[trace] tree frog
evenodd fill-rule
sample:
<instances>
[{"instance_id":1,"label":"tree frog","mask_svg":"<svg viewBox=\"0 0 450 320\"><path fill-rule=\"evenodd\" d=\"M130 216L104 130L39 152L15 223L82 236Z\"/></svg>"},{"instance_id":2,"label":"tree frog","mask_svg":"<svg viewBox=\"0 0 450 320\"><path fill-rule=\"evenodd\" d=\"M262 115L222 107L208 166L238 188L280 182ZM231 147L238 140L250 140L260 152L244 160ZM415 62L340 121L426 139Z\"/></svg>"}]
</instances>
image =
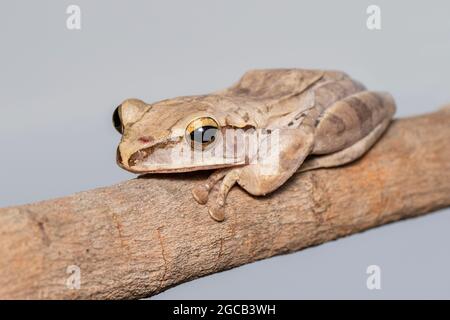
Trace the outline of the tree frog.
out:
<instances>
[{"instance_id":1,"label":"tree frog","mask_svg":"<svg viewBox=\"0 0 450 320\"><path fill-rule=\"evenodd\" d=\"M236 183L252 195L263 196L279 188L296 172L339 166L349 163L362 156L380 137L389 125L396 109L394 100L389 93L369 91L359 82L354 80L345 73L336 71L292 69L249 70L237 83L226 89L204 95L178 97L148 104L138 99L127 99L116 108L113 114L113 125L123 135L117 151L117 162L120 167L131 172L140 174L170 172L182 172L214 169L209 178L195 186L191 192L198 203L207 205L210 216L217 221L225 220L226 197Z\"/></svg>"}]
</instances>

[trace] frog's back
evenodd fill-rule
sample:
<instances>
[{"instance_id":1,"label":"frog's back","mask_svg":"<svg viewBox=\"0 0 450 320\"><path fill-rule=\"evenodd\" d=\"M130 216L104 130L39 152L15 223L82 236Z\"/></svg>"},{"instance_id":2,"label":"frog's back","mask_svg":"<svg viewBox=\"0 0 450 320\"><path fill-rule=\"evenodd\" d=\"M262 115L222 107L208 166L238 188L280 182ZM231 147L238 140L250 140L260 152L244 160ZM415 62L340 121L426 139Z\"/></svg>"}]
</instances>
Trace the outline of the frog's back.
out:
<instances>
[{"instance_id":1,"label":"frog's back","mask_svg":"<svg viewBox=\"0 0 450 320\"><path fill-rule=\"evenodd\" d=\"M279 100L302 92L311 85L323 77L324 72L319 70L284 69L265 69L261 70L254 70L246 72L236 84L224 91L224 94L234 96L246 96L244 97L260 100Z\"/></svg>"},{"instance_id":2,"label":"frog's back","mask_svg":"<svg viewBox=\"0 0 450 320\"><path fill-rule=\"evenodd\" d=\"M284 99L291 96L299 94L310 88L315 84L342 80L351 78L346 73L338 71L331 71L303 69L262 69L258 70L252 70L245 73L236 84L218 93L228 96L242 96L259 100L277 100Z\"/></svg>"},{"instance_id":3,"label":"frog's back","mask_svg":"<svg viewBox=\"0 0 450 320\"><path fill-rule=\"evenodd\" d=\"M363 86L349 77L346 73L338 71L332 71L301 69L263 69L249 71L245 73L237 83L218 94L231 100L242 109L246 109L246 112L256 112L260 117L265 118L264 124L269 127L276 128L292 126L296 127L300 125L305 115L309 113L311 123L334 102L353 93L364 90Z\"/></svg>"}]
</instances>

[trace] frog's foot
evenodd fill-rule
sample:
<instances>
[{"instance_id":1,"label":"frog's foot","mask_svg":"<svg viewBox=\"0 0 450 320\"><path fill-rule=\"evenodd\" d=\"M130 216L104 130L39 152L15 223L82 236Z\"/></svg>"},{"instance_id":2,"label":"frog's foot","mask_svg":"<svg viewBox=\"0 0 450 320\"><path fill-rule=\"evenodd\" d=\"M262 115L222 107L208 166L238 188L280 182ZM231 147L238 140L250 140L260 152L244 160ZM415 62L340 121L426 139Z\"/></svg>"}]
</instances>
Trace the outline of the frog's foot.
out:
<instances>
[{"instance_id":1,"label":"frog's foot","mask_svg":"<svg viewBox=\"0 0 450 320\"><path fill-rule=\"evenodd\" d=\"M227 168L228 169L221 169L217 170L210 175L207 180L199 184L193 188L192 193L195 200L200 204L206 204L208 201L210 190L231 170Z\"/></svg>"},{"instance_id":2,"label":"frog's foot","mask_svg":"<svg viewBox=\"0 0 450 320\"><path fill-rule=\"evenodd\" d=\"M225 206L220 206L216 204L208 207L208 211L211 218L218 222L220 222L224 221L225 217Z\"/></svg>"},{"instance_id":3,"label":"frog's foot","mask_svg":"<svg viewBox=\"0 0 450 320\"><path fill-rule=\"evenodd\" d=\"M226 198L230 190L234 185L238 181L241 170L239 169L232 170L228 170L220 186L215 199L213 199L212 203L208 205L208 210L211 217L215 220L219 222L223 221L225 218L225 210Z\"/></svg>"},{"instance_id":4,"label":"frog's foot","mask_svg":"<svg viewBox=\"0 0 450 320\"><path fill-rule=\"evenodd\" d=\"M205 183L201 183L203 184L199 184L192 189L192 194L195 200L200 204L206 204L208 200L209 193L211 189L209 184Z\"/></svg>"}]
</instances>

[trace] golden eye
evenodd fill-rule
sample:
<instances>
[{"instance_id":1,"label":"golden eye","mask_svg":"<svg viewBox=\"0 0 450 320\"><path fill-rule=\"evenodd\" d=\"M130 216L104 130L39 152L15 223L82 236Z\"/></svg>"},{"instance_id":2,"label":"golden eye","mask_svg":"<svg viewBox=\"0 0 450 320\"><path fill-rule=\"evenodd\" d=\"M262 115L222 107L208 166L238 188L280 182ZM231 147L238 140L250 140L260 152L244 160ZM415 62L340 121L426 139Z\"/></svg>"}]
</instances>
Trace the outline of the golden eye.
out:
<instances>
[{"instance_id":1,"label":"golden eye","mask_svg":"<svg viewBox=\"0 0 450 320\"><path fill-rule=\"evenodd\" d=\"M209 117L203 117L194 120L190 122L186 129L186 138L193 148L198 146L203 149L212 143L217 140L219 132L219 126L217 122L213 118Z\"/></svg>"}]
</instances>

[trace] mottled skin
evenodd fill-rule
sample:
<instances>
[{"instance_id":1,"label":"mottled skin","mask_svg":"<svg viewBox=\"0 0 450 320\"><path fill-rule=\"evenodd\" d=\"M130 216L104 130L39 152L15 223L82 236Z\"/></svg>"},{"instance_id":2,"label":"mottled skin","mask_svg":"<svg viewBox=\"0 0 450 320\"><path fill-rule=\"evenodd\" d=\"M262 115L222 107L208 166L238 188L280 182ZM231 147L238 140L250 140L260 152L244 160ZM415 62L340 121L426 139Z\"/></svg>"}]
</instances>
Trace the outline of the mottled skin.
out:
<instances>
[{"instance_id":1,"label":"mottled skin","mask_svg":"<svg viewBox=\"0 0 450 320\"><path fill-rule=\"evenodd\" d=\"M225 199L235 182L252 195L265 195L277 189L296 172L346 164L362 156L378 139L387 128L395 112L395 102L389 93L366 91L363 85L341 72L332 71L289 69L248 71L235 85L225 90L206 95L174 98L150 104L134 99L124 100L119 109L123 135L118 150L118 163L122 168L137 173L168 172L179 172L210 169L217 169L206 181L198 185L193 191L194 198L201 204L207 203L211 217L220 222L225 218ZM252 129L265 129L267 133L277 132L279 139L277 166L271 165L269 160L264 163L251 163L251 155L232 155L208 156L186 163L173 160L169 153L188 146L185 130L191 121L203 117L213 117L221 129L235 130L239 128ZM225 139L218 140L210 148L220 148L231 143Z\"/></svg>"}]
</instances>

